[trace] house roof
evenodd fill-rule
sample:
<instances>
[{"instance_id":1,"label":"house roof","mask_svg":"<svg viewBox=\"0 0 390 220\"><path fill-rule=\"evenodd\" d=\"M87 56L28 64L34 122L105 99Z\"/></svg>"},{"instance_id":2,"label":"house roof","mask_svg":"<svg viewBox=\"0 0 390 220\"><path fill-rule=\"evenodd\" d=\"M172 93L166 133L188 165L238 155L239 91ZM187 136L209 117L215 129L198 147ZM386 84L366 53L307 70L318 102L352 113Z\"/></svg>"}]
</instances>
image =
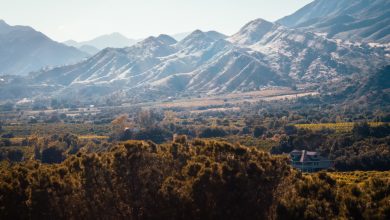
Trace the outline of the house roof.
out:
<instances>
[{"instance_id":1,"label":"house roof","mask_svg":"<svg viewBox=\"0 0 390 220\"><path fill-rule=\"evenodd\" d=\"M302 162L316 160L323 159L319 154L318 152L302 150L293 150L290 154L296 155L296 156L300 155L300 157L299 161Z\"/></svg>"},{"instance_id":2,"label":"house roof","mask_svg":"<svg viewBox=\"0 0 390 220\"><path fill-rule=\"evenodd\" d=\"M290 152L290 154L293 153L301 153L301 150L292 150L294 151Z\"/></svg>"}]
</instances>

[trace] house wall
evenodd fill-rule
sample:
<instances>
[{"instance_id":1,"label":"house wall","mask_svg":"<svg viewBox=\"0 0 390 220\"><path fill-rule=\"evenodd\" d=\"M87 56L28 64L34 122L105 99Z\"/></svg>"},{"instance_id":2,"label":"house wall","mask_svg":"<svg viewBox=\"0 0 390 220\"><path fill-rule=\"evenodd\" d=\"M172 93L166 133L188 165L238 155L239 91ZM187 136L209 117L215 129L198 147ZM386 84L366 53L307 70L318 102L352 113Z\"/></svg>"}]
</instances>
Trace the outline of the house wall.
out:
<instances>
[{"instance_id":1,"label":"house wall","mask_svg":"<svg viewBox=\"0 0 390 220\"><path fill-rule=\"evenodd\" d=\"M300 170L304 172L313 172L321 170L330 168L332 165L332 161L327 160L325 161L311 161L300 163L302 162L296 162L292 161L292 166L295 168Z\"/></svg>"}]
</instances>

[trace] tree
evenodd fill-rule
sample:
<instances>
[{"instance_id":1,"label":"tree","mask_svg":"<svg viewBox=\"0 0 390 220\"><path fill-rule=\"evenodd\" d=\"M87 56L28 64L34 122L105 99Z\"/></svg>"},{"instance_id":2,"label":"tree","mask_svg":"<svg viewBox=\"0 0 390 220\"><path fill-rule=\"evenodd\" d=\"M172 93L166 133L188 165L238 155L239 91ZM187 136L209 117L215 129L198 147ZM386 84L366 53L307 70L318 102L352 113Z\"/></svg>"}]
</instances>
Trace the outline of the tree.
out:
<instances>
[{"instance_id":1,"label":"tree","mask_svg":"<svg viewBox=\"0 0 390 220\"><path fill-rule=\"evenodd\" d=\"M56 123L61 121L61 120L57 113L55 113L51 115L46 121L46 123Z\"/></svg>"},{"instance_id":2,"label":"tree","mask_svg":"<svg viewBox=\"0 0 390 220\"><path fill-rule=\"evenodd\" d=\"M21 150L17 149L13 149L9 151L8 150L7 156L10 161L15 162L19 162L23 160L23 152Z\"/></svg>"},{"instance_id":3,"label":"tree","mask_svg":"<svg viewBox=\"0 0 390 220\"><path fill-rule=\"evenodd\" d=\"M254 128L253 135L253 136L257 138L265 134L267 130L267 128L263 126L257 126Z\"/></svg>"},{"instance_id":4,"label":"tree","mask_svg":"<svg viewBox=\"0 0 390 220\"><path fill-rule=\"evenodd\" d=\"M370 127L368 123L366 122L362 122L364 123L358 123L354 124L354 126L352 130L352 133L357 137L364 138L369 136L370 134Z\"/></svg>"},{"instance_id":5,"label":"tree","mask_svg":"<svg viewBox=\"0 0 390 220\"><path fill-rule=\"evenodd\" d=\"M127 115L120 115L111 122L111 132L110 139L116 140L120 140L123 139L123 134L128 130L130 131L133 127L133 126L129 119Z\"/></svg>"},{"instance_id":6,"label":"tree","mask_svg":"<svg viewBox=\"0 0 390 220\"><path fill-rule=\"evenodd\" d=\"M63 150L58 148L59 147L52 146L43 150L41 154L42 155L41 158L42 163L46 163L50 164L57 163L61 163L65 158L65 156Z\"/></svg>"},{"instance_id":7,"label":"tree","mask_svg":"<svg viewBox=\"0 0 390 220\"><path fill-rule=\"evenodd\" d=\"M221 128L216 127L212 128L209 128L209 127L205 129L199 134L199 137L204 138L219 137L223 137L227 135L226 131Z\"/></svg>"},{"instance_id":8,"label":"tree","mask_svg":"<svg viewBox=\"0 0 390 220\"><path fill-rule=\"evenodd\" d=\"M158 113L151 110L141 110L137 115L135 119L135 122L142 128L147 129L156 126L158 122L162 121L164 119L164 115L158 114Z\"/></svg>"},{"instance_id":9,"label":"tree","mask_svg":"<svg viewBox=\"0 0 390 220\"><path fill-rule=\"evenodd\" d=\"M53 109L59 109L61 106L61 102L60 101L56 99L52 99L50 105L52 108Z\"/></svg>"},{"instance_id":10,"label":"tree","mask_svg":"<svg viewBox=\"0 0 390 220\"><path fill-rule=\"evenodd\" d=\"M162 143L168 139L172 137L172 134L166 130L162 128L158 127L150 127L152 128L143 129L138 132L135 134L134 135L134 139L139 140L150 140L156 143Z\"/></svg>"},{"instance_id":11,"label":"tree","mask_svg":"<svg viewBox=\"0 0 390 220\"><path fill-rule=\"evenodd\" d=\"M286 135L292 135L297 133L297 128L295 126L291 125L286 125L285 127L284 125L284 130Z\"/></svg>"},{"instance_id":12,"label":"tree","mask_svg":"<svg viewBox=\"0 0 390 220\"><path fill-rule=\"evenodd\" d=\"M11 138L14 138L14 134L12 133L7 133L5 134L4 134L0 137L9 139Z\"/></svg>"},{"instance_id":13,"label":"tree","mask_svg":"<svg viewBox=\"0 0 390 220\"><path fill-rule=\"evenodd\" d=\"M390 180L387 173L366 173L358 172L350 174L340 173L320 173L303 175L291 169L288 158L280 156L276 157L255 148L243 147L222 142L197 139L193 141L178 141L169 144L157 145L151 142L135 141L128 141L124 143L113 143L110 150L97 153L80 152L71 156L65 161L57 165L42 164L33 160L0 167L0 219L333 219L338 218L347 219L351 217L367 219L389 219L388 205ZM343 181L336 181L333 175L342 175ZM348 175L353 176L352 181L344 182Z\"/></svg>"}]
</instances>

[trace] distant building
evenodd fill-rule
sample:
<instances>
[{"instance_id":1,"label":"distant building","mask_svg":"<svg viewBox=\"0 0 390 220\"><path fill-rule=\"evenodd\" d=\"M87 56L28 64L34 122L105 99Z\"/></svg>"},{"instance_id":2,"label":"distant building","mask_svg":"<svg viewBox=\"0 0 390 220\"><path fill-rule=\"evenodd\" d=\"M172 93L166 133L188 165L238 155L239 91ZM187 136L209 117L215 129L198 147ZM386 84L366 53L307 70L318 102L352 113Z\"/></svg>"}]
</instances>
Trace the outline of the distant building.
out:
<instances>
[{"instance_id":1,"label":"distant building","mask_svg":"<svg viewBox=\"0 0 390 220\"><path fill-rule=\"evenodd\" d=\"M333 165L332 161L327 158L321 156L316 152L309 151L303 150L295 150L290 153L291 161L291 163L293 167L302 171L303 172L315 172L332 167Z\"/></svg>"}]
</instances>

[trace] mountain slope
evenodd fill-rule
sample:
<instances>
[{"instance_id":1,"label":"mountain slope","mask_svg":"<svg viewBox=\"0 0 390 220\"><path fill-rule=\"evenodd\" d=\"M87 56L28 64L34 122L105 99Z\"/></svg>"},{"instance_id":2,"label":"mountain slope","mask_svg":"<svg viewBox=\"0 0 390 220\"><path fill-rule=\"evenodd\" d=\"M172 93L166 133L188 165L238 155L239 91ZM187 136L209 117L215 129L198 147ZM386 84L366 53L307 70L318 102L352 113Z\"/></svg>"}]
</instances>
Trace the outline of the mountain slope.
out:
<instances>
[{"instance_id":1,"label":"mountain slope","mask_svg":"<svg viewBox=\"0 0 390 220\"><path fill-rule=\"evenodd\" d=\"M390 81L388 80L390 76L390 66L388 65L382 67L375 71L367 73L365 76L357 78L346 78L337 83L331 82L323 83L321 90L323 95L324 101L333 103L337 103L345 105L348 109L351 106L359 106L364 108L364 106L372 108L375 107L384 111L390 102Z\"/></svg>"},{"instance_id":2,"label":"mountain slope","mask_svg":"<svg viewBox=\"0 0 390 220\"><path fill-rule=\"evenodd\" d=\"M161 35L157 37L150 37L128 48L107 48L85 61L71 66L61 67L38 73L31 79L36 85L48 85L57 87L57 95L84 97L93 96L98 97L121 91L130 96L136 96L140 93L151 95L173 95L206 93L211 94L227 93L254 90L269 86L292 86L296 84L317 84L334 81L353 76L360 77L366 73L375 71L377 67L389 64L389 56L387 48L362 44L352 44L344 41L328 39L312 33L300 30L287 28L261 19L257 19L248 23L235 34L229 38L215 31L205 32L196 30L179 42L167 35Z\"/></svg>"},{"instance_id":3,"label":"mountain slope","mask_svg":"<svg viewBox=\"0 0 390 220\"><path fill-rule=\"evenodd\" d=\"M189 32L181 32L183 33L179 33L171 35L172 37L178 41L180 41L186 37L191 33Z\"/></svg>"},{"instance_id":4,"label":"mountain slope","mask_svg":"<svg viewBox=\"0 0 390 220\"><path fill-rule=\"evenodd\" d=\"M386 53L385 48L378 48L372 47L366 44L349 44L345 42L327 39L309 32L288 28L259 19L249 23L245 26L237 33L229 38L231 42L259 53L263 60L268 62L277 71L289 76L296 81L301 82L319 82L322 80L328 80L350 74L367 72L389 61L388 57L384 57ZM261 31L256 31L261 28Z\"/></svg>"},{"instance_id":5,"label":"mountain slope","mask_svg":"<svg viewBox=\"0 0 390 220\"><path fill-rule=\"evenodd\" d=\"M161 35L157 37L150 37L142 41L131 47L119 49L109 48L105 49L89 59L81 63L72 66L54 69L50 71L45 71L38 75L34 80L60 84L65 86L70 84L111 83L115 81L125 81L127 85L134 87L143 82L152 79L156 80L166 76L168 74L190 71L196 67L197 63L201 62L202 56L193 55L195 48L192 48L193 44L186 45L186 40L195 43L196 32L179 43L174 39L166 35ZM213 43L206 40L203 42L199 39L197 42L204 45ZM200 51L198 49L195 53Z\"/></svg>"},{"instance_id":6,"label":"mountain slope","mask_svg":"<svg viewBox=\"0 0 390 220\"><path fill-rule=\"evenodd\" d=\"M326 32L328 37L352 40L361 40L369 42L375 42L386 43L390 42L390 2L386 0L315 0L315 1L307 5L296 12L277 21L279 23L285 26L290 27L299 28L316 32Z\"/></svg>"},{"instance_id":7,"label":"mountain slope","mask_svg":"<svg viewBox=\"0 0 390 220\"><path fill-rule=\"evenodd\" d=\"M390 76L390 66L385 66L378 71L373 74L370 74L367 78L367 80L362 81L358 87L358 88L354 95L350 96L349 95L349 99L355 101L362 101L367 104L372 105L384 106L390 103L390 80L388 80Z\"/></svg>"},{"instance_id":8,"label":"mountain slope","mask_svg":"<svg viewBox=\"0 0 390 220\"><path fill-rule=\"evenodd\" d=\"M47 66L55 66L69 64L77 62L88 56L87 54L80 51L73 47L66 46L50 39L41 33L36 31L30 27L22 26L10 26L0 19L0 74L25 75L32 71L36 71Z\"/></svg>"},{"instance_id":9,"label":"mountain slope","mask_svg":"<svg viewBox=\"0 0 390 220\"><path fill-rule=\"evenodd\" d=\"M100 50L92 46L88 45L83 45L79 47L77 47L79 50L84 52L90 55L94 55L100 51Z\"/></svg>"}]
</instances>

